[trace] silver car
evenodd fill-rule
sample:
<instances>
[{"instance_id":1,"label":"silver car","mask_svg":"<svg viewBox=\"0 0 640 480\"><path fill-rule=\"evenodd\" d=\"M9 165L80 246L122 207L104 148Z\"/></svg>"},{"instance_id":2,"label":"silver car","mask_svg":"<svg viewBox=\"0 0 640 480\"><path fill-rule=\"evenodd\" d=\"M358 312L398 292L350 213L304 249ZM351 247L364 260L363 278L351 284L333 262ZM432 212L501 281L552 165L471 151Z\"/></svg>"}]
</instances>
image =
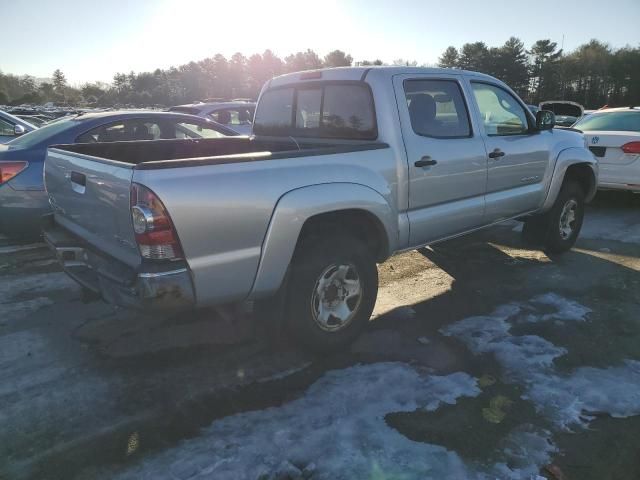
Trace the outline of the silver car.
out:
<instances>
[{"instance_id":1,"label":"silver car","mask_svg":"<svg viewBox=\"0 0 640 480\"><path fill-rule=\"evenodd\" d=\"M230 102L201 102L171 107L169 111L194 115L210 119L229 128L242 135L251 135L252 125L256 104L248 101L232 101Z\"/></svg>"}]
</instances>

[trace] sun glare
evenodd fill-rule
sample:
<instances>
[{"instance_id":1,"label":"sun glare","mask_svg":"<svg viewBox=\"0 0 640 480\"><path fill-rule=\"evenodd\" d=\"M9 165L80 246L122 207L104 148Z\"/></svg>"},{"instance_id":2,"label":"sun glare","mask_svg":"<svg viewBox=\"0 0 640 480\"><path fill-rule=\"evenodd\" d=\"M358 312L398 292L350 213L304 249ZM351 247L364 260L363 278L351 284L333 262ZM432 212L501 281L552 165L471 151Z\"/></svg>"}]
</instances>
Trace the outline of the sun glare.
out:
<instances>
[{"instance_id":1,"label":"sun glare","mask_svg":"<svg viewBox=\"0 0 640 480\"><path fill-rule=\"evenodd\" d=\"M144 42L152 41L156 46L148 54L157 59L160 65L178 64L212 55L219 52L229 57L238 51L248 56L269 49L280 55L285 56L296 51L311 48L324 53L349 43L345 35L335 36L335 32L349 32L347 16L342 14L340 4L334 0L301 4L293 0L281 0L270 2L248 1L243 3L243 9L239 10L235 3L200 0L186 1L164 0L145 23L140 34Z\"/></svg>"}]
</instances>

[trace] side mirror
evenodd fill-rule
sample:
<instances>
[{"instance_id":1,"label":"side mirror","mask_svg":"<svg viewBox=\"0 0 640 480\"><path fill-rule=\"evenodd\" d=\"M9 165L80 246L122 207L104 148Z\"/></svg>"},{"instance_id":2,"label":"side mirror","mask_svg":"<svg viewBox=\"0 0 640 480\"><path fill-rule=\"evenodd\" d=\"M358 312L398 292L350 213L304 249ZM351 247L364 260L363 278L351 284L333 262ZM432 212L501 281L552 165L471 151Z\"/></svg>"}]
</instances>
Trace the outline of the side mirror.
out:
<instances>
[{"instance_id":1,"label":"side mirror","mask_svg":"<svg viewBox=\"0 0 640 480\"><path fill-rule=\"evenodd\" d=\"M536 114L536 128L541 131L546 130L551 130L555 125L555 115L552 111L546 110L539 110Z\"/></svg>"},{"instance_id":2,"label":"side mirror","mask_svg":"<svg viewBox=\"0 0 640 480\"><path fill-rule=\"evenodd\" d=\"M21 125L15 125L14 128L14 135L17 136L24 135L22 134L26 133L26 129Z\"/></svg>"}]
</instances>

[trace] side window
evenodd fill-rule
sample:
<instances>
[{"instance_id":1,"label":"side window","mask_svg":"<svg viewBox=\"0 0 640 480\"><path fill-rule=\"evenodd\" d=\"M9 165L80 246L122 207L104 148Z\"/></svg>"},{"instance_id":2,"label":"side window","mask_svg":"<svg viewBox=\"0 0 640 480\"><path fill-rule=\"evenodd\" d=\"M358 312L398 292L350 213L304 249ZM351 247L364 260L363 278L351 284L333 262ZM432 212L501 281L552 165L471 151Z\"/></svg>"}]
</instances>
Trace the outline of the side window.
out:
<instances>
[{"instance_id":1,"label":"side window","mask_svg":"<svg viewBox=\"0 0 640 480\"><path fill-rule=\"evenodd\" d=\"M15 135L14 126L13 124L9 122L2 119L0 119L0 136L13 136Z\"/></svg>"},{"instance_id":2,"label":"side window","mask_svg":"<svg viewBox=\"0 0 640 480\"><path fill-rule=\"evenodd\" d=\"M136 119L119 121L100 126L88 131L81 135L76 139L76 143L87 143L106 142L127 141L154 140L161 137L161 133L160 128L157 123Z\"/></svg>"},{"instance_id":3,"label":"side window","mask_svg":"<svg viewBox=\"0 0 640 480\"><path fill-rule=\"evenodd\" d=\"M415 133L419 135L438 138L453 138L468 137L472 134L467 110L460 87L456 81L450 80L407 80L403 84L412 127Z\"/></svg>"},{"instance_id":4,"label":"side window","mask_svg":"<svg viewBox=\"0 0 640 480\"><path fill-rule=\"evenodd\" d=\"M193 123L185 122L176 123L175 130L175 138L179 139L200 138L220 138L226 136L212 128Z\"/></svg>"},{"instance_id":5,"label":"side window","mask_svg":"<svg viewBox=\"0 0 640 480\"><path fill-rule=\"evenodd\" d=\"M518 101L509 93L501 88L493 85L475 82L471 82L474 93L484 125L485 131L489 136L517 135L526 134L529 130L528 122L526 113Z\"/></svg>"},{"instance_id":6,"label":"side window","mask_svg":"<svg viewBox=\"0 0 640 480\"><path fill-rule=\"evenodd\" d=\"M251 125L253 116L253 110L249 108L235 108L231 109L218 110L209 114L210 118L219 123L226 125Z\"/></svg>"}]
</instances>

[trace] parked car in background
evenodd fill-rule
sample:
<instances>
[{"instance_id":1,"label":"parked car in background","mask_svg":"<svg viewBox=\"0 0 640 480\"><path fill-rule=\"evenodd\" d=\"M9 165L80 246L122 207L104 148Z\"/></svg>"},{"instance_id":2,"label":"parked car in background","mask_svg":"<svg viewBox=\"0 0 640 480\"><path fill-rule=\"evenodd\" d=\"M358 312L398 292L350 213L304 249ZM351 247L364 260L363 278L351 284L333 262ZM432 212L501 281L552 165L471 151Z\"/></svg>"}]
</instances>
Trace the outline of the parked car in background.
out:
<instances>
[{"instance_id":1,"label":"parked car in background","mask_svg":"<svg viewBox=\"0 0 640 480\"><path fill-rule=\"evenodd\" d=\"M242 101L197 103L170 107L169 111L191 114L210 119L218 123L228 127L242 135L247 135L251 134L252 124L256 106L255 102Z\"/></svg>"},{"instance_id":2,"label":"parked car in background","mask_svg":"<svg viewBox=\"0 0 640 480\"><path fill-rule=\"evenodd\" d=\"M40 115L25 115L19 114L21 115L14 115L17 117L39 128L48 122L52 120L52 118L45 117Z\"/></svg>"},{"instance_id":3,"label":"parked car in background","mask_svg":"<svg viewBox=\"0 0 640 480\"><path fill-rule=\"evenodd\" d=\"M49 205L43 182L43 166L46 156L46 147L55 144L113 142L144 140L217 138L227 136L235 136L237 133L210 120L194 116L175 113L140 111L113 111L66 117L22 136L4 145L0 145L0 232L7 236L30 238L38 236L40 232L40 216L49 211Z\"/></svg>"},{"instance_id":4,"label":"parked car in background","mask_svg":"<svg viewBox=\"0 0 640 480\"><path fill-rule=\"evenodd\" d=\"M258 301L256 309L285 305L284 322L303 343L320 350L344 347L367 325L376 300L378 283L376 263L399 251L427 245L514 218L525 219L524 235L550 252L561 253L571 248L580 232L586 203L596 194L597 164L579 132L553 128L553 114L543 110L535 117L509 87L491 76L458 70L399 67L353 67L288 74L269 81L260 94L251 137L206 140L188 143L178 141L59 146L48 150L44 177L53 209L45 228L45 236L65 270L78 282L116 304L146 308L189 308L249 299Z\"/></svg>"},{"instance_id":5,"label":"parked car in background","mask_svg":"<svg viewBox=\"0 0 640 480\"><path fill-rule=\"evenodd\" d=\"M576 102L560 100L554 101L544 101L539 104L539 109L552 111L556 117L556 125L564 127L571 127L578 119L582 117L584 113L584 109L582 105Z\"/></svg>"},{"instance_id":6,"label":"parked car in background","mask_svg":"<svg viewBox=\"0 0 640 480\"><path fill-rule=\"evenodd\" d=\"M622 108L610 108L598 110L579 120L573 127L583 132L589 148L597 158L600 166L599 188L606 189L626 190L634 192L640 192L640 107L624 107Z\"/></svg>"},{"instance_id":7,"label":"parked car in background","mask_svg":"<svg viewBox=\"0 0 640 480\"><path fill-rule=\"evenodd\" d=\"M0 110L0 144L8 142L24 134L37 129L37 126L16 116Z\"/></svg>"}]
</instances>

